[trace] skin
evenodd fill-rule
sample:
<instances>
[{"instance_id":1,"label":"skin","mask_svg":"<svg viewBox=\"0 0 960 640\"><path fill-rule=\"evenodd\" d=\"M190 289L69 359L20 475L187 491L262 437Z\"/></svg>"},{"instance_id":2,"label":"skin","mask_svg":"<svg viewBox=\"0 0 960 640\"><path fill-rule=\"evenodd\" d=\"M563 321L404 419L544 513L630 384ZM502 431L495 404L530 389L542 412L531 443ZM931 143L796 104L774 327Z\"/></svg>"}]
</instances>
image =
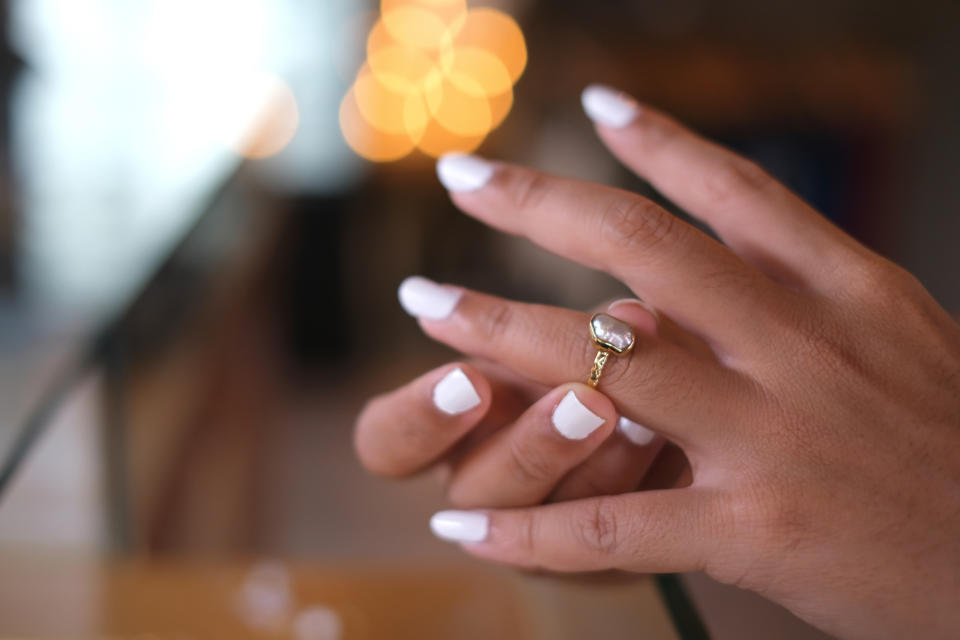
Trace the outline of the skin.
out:
<instances>
[{"instance_id":1,"label":"skin","mask_svg":"<svg viewBox=\"0 0 960 640\"><path fill-rule=\"evenodd\" d=\"M422 409L429 378L373 401L358 421L357 446L362 461L375 471L401 475L452 456L451 488L454 505L481 508L490 520L485 541L462 545L468 553L496 562L561 571L618 569L641 572L704 571L717 580L757 591L827 632L845 638L957 637L960 632L960 393L960 327L910 274L855 242L752 163L692 133L645 105L629 125L616 129L597 125L598 135L621 161L715 231L722 244L636 194L497 163L492 180L476 191L451 193L454 201L466 214L584 265L614 275L660 312L653 330L639 330L633 354L608 364L599 388L613 406L603 406L597 391L590 401L651 428L684 451L692 480L656 490L589 490L587 483L551 502L542 485L557 472L539 474L536 492L525 475L457 471L485 449L490 469L509 463L510 448L491 445L494 438L507 442L509 430L532 429L538 410L560 396L536 392L583 379L594 354L586 336L588 313L509 301L466 290L448 319L420 321L429 336L497 367L491 373L469 372L489 408L496 388L519 403L484 427L495 435L477 439L465 459L453 442L436 443L415 465L372 454L373 441L395 432L440 431ZM559 488L603 454L604 444L592 441L564 460L579 461L558 480ZM478 407L471 418L463 417L452 440L483 426L485 413ZM484 481L503 484L485 494L474 487Z\"/></svg>"}]
</instances>

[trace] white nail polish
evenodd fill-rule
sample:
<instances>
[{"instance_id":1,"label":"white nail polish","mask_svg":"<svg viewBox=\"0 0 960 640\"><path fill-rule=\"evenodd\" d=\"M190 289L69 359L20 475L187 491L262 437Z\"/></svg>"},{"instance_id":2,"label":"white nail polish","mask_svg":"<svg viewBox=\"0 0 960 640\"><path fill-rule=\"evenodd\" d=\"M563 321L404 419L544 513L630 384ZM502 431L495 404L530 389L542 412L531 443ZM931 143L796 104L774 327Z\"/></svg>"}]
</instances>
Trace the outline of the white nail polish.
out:
<instances>
[{"instance_id":1,"label":"white nail polish","mask_svg":"<svg viewBox=\"0 0 960 640\"><path fill-rule=\"evenodd\" d=\"M618 419L618 429L629 441L638 446L643 446L652 442L656 434L649 429L622 416Z\"/></svg>"},{"instance_id":2,"label":"white nail polish","mask_svg":"<svg viewBox=\"0 0 960 640\"><path fill-rule=\"evenodd\" d=\"M467 511L448 510L435 513L430 519L430 528L437 537L445 540L457 542L481 542L487 537L489 524L487 515L479 512Z\"/></svg>"},{"instance_id":3,"label":"white nail polish","mask_svg":"<svg viewBox=\"0 0 960 640\"><path fill-rule=\"evenodd\" d=\"M481 399L470 380L460 368L456 368L443 377L435 386L433 392L433 402L442 412L452 415L463 413L481 404Z\"/></svg>"},{"instance_id":4,"label":"white nail polish","mask_svg":"<svg viewBox=\"0 0 960 640\"><path fill-rule=\"evenodd\" d=\"M624 94L607 86L596 84L588 86L583 92L581 98L584 110L591 119L601 124L615 128L624 127L634 120L639 111L639 107L635 101Z\"/></svg>"},{"instance_id":5,"label":"white nail polish","mask_svg":"<svg viewBox=\"0 0 960 640\"><path fill-rule=\"evenodd\" d=\"M418 276L410 276L401 283L398 290L398 297L401 305L406 312L414 317L438 320L446 318L455 308L462 294L461 290L444 287L428 279Z\"/></svg>"},{"instance_id":6,"label":"white nail polish","mask_svg":"<svg viewBox=\"0 0 960 640\"><path fill-rule=\"evenodd\" d=\"M603 418L594 414L584 405L580 401L572 389L564 397L553 412L552 421L556 429L566 438L576 440L582 440L588 436L605 422Z\"/></svg>"},{"instance_id":7,"label":"white nail polish","mask_svg":"<svg viewBox=\"0 0 960 640\"><path fill-rule=\"evenodd\" d=\"M477 190L485 185L490 179L494 172L493 165L485 160L473 155L452 153L442 156L436 166L437 173L441 182L447 190L460 192Z\"/></svg>"}]
</instances>

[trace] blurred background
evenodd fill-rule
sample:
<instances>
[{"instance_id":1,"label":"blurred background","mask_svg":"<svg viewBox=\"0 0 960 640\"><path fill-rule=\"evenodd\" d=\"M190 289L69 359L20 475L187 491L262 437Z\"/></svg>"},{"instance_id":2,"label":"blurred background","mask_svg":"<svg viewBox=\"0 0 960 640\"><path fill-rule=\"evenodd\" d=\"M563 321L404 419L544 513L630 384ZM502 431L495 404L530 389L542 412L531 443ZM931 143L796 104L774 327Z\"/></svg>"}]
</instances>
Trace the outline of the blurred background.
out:
<instances>
[{"instance_id":1,"label":"blurred background","mask_svg":"<svg viewBox=\"0 0 960 640\"><path fill-rule=\"evenodd\" d=\"M624 292L618 283L480 226L455 210L434 176L434 158L449 150L470 151L660 196L617 164L602 148L580 108L579 93L590 82L613 84L758 161L849 232L914 272L949 310L960 310L960 82L960 10L956 2L872 0L745 1L400 0L2 0L0 12L0 633L46 637L144 634L243 637L554 637L818 637L783 610L695 575L671 583L614 577L557 580L482 567L428 535L426 518L443 504L442 491L429 476L397 484L366 477L351 453L351 423L365 399L456 356L425 339L396 303L396 286L413 272L516 298L583 308Z\"/></svg>"}]
</instances>

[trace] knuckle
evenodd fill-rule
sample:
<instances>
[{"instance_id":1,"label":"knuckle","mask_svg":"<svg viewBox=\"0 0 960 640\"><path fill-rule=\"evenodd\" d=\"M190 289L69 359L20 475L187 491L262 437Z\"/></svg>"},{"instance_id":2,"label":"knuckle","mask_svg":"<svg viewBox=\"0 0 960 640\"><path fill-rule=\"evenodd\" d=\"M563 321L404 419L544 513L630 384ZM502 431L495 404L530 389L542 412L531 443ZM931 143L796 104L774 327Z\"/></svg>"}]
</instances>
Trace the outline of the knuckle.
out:
<instances>
[{"instance_id":1,"label":"knuckle","mask_svg":"<svg viewBox=\"0 0 960 640\"><path fill-rule=\"evenodd\" d=\"M883 258L876 256L860 262L856 267L849 270L850 286L855 296L859 302L873 302L883 306L900 304L905 296L915 296L924 289L918 279L906 270Z\"/></svg>"},{"instance_id":2,"label":"knuckle","mask_svg":"<svg viewBox=\"0 0 960 640\"><path fill-rule=\"evenodd\" d=\"M619 517L613 501L606 497L599 497L590 501L580 515L573 519L574 534L577 540L588 553L598 559L611 558L616 554L620 544Z\"/></svg>"},{"instance_id":3,"label":"knuckle","mask_svg":"<svg viewBox=\"0 0 960 640\"><path fill-rule=\"evenodd\" d=\"M549 180L542 173L525 169L510 169L505 179L505 191L512 205L519 210L528 210L537 207L549 191Z\"/></svg>"},{"instance_id":4,"label":"knuckle","mask_svg":"<svg viewBox=\"0 0 960 640\"><path fill-rule=\"evenodd\" d=\"M510 458L510 468L515 477L514 479L523 485L530 484L540 484L552 480L554 475L553 468L548 458L540 452L540 448L530 445L527 440L521 437L515 437L510 439L508 450Z\"/></svg>"},{"instance_id":5,"label":"knuckle","mask_svg":"<svg viewBox=\"0 0 960 640\"><path fill-rule=\"evenodd\" d=\"M761 167L753 161L732 154L722 167L706 179L706 188L715 203L723 203L739 197L748 192L765 190L773 182L773 178Z\"/></svg>"},{"instance_id":6,"label":"knuckle","mask_svg":"<svg viewBox=\"0 0 960 640\"><path fill-rule=\"evenodd\" d=\"M732 260L717 260L716 266L710 270L706 270L698 275L699 286L704 290L731 291L751 291L764 284L764 282L757 272L749 268L744 268L738 257L734 256Z\"/></svg>"},{"instance_id":7,"label":"knuckle","mask_svg":"<svg viewBox=\"0 0 960 640\"><path fill-rule=\"evenodd\" d=\"M806 381L819 388L821 378L834 380L833 376L823 378L822 373L840 374L840 380L847 380L854 376L859 377L862 369L862 354L853 337L845 333L832 330L833 325L831 314L818 313L807 316L802 315L781 320L782 334L786 342L795 346L798 355L807 367L807 371L817 375ZM798 380L795 370L782 371L782 383L786 385L795 385Z\"/></svg>"},{"instance_id":8,"label":"knuckle","mask_svg":"<svg viewBox=\"0 0 960 640\"><path fill-rule=\"evenodd\" d=\"M512 305L504 300L495 300L482 313L470 314L467 318L470 332L482 341L490 341L502 338L507 332L514 320L514 315Z\"/></svg>"},{"instance_id":9,"label":"knuckle","mask_svg":"<svg viewBox=\"0 0 960 640\"><path fill-rule=\"evenodd\" d=\"M528 511L521 511L517 524L517 540L525 557L531 559L535 564L538 557L538 552L539 546L537 542L538 538L537 532L538 528L538 521L534 515Z\"/></svg>"},{"instance_id":10,"label":"knuckle","mask_svg":"<svg viewBox=\"0 0 960 640\"><path fill-rule=\"evenodd\" d=\"M605 209L600 220L600 235L606 241L625 252L641 252L648 251L668 240L675 240L681 228L674 216L652 202L643 198L628 196L623 196L614 199Z\"/></svg>"},{"instance_id":11,"label":"knuckle","mask_svg":"<svg viewBox=\"0 0 960 640\"><path fill-rule=\"evenodd\" d=\"M635 124L643 129L643 134L640 139L639 146L639 151L646 155L654 155L664 151L680 137L684 130L678 123L667 116L648 110L641 110Z\"/></svg>"}]
</instances>

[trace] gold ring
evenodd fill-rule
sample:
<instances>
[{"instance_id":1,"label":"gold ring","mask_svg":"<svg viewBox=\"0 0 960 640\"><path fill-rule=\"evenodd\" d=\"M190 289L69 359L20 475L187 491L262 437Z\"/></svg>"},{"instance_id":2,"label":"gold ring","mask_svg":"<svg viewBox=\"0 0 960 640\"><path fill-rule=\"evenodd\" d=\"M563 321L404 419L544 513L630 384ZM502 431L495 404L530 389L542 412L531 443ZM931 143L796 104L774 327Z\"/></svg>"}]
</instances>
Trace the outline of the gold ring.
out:
<instances>
[{"instance_id":1,"label":"gold ring","mask_svg":"<svg viewBox=\"0 0 960 640\"><path fill-rule=\"evenodd\" d=\"M603 368L610 354L621 356L628 354L634 346L635 340L633 330L629 324L606 313L597 313L590 319L590 334L593 342L598 350L589 376L588 383L592 388L597 388Z\"/></svg>"}]
</instances>

